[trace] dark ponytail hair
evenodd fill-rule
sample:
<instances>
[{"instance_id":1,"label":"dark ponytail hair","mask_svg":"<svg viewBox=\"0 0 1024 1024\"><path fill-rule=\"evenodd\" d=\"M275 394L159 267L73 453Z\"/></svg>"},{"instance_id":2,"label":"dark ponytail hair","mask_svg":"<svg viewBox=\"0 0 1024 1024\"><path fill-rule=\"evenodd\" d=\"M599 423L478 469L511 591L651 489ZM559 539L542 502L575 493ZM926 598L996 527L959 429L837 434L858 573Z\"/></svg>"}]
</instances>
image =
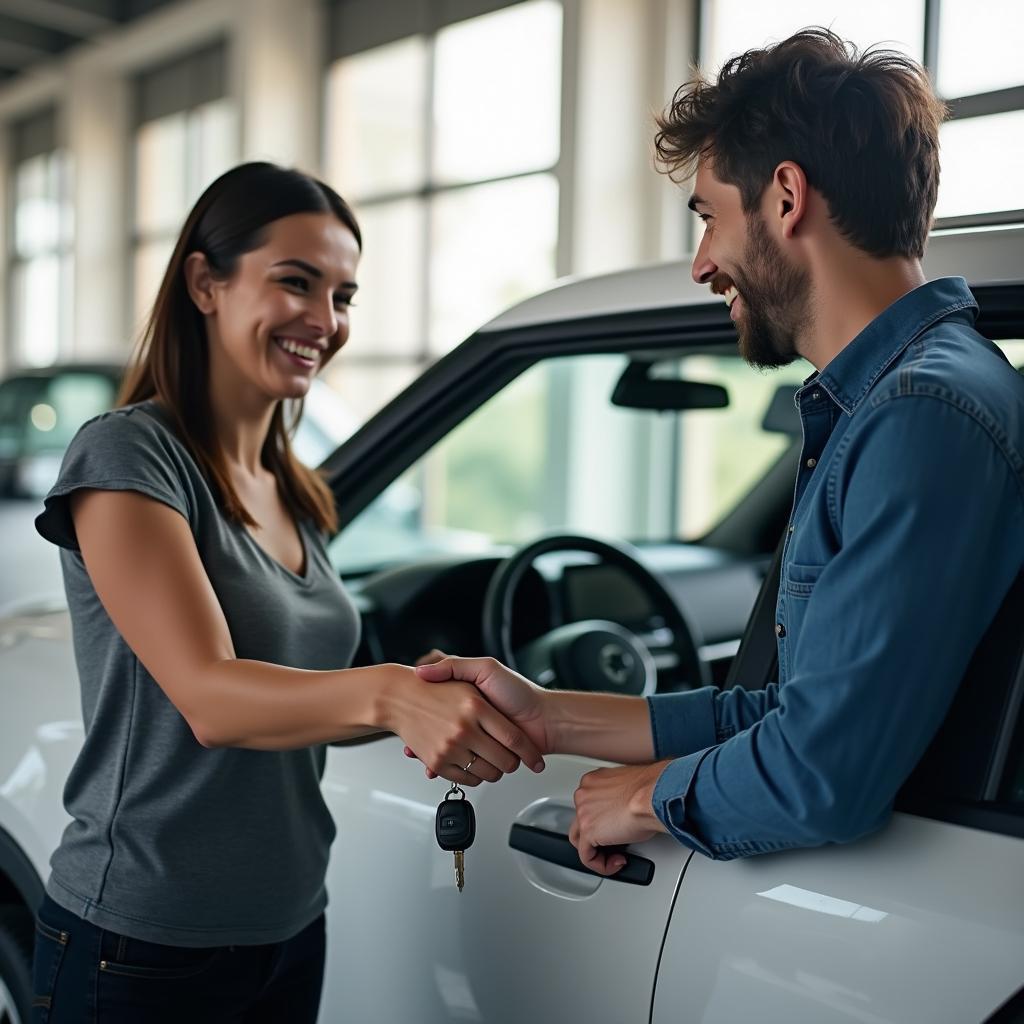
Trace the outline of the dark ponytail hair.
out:
<instances>
[{"instance_id":1,"label":"dark ponytail hair","mask_svg":"<svg viewBox=\"0 0 1024 1024\"><path fill-rule=\"evenodd\" d=\"M283 217L301 213L331 213L351 231L361 249L362 239L356 218L344 200L326 184L306 174L267 163L256 162L239 165L212 182L188 215L173 251L148 320L120 390L119 406L156 398L170 414L176 428L219 497L227 517L245 526L257 525L235 492L214 429L209 391L208 351L204 318L188 294L184 270L186 258L195 251L204 254L215 277L228 278L235 272L240 257L264 244L268 225ZM321 477L295 459L290 442L302 410L301 399L286 424L284 402L277 403L261 455L263 464L273 473L283 494L298 515L311 518L321 530L332 534L338 528L333 496Z\"/></svg>"}]
</instances>

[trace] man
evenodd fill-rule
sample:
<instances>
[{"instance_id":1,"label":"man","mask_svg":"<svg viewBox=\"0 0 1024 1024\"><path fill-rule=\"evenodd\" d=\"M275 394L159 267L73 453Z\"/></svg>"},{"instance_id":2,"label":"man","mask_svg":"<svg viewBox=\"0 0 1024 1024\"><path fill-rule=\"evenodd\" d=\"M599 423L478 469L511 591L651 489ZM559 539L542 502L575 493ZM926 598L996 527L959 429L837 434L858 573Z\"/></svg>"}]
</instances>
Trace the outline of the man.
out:
<instances>
[{"instance_id":1,"label":"man","mask_svg":"<svg viewBox=\"0 0 1024 1024\"><path fill-rule=\"evenodd\" d=\"M943 720L971 655L1024 561L1024 382L995 347L972 329L977 306L961 277L925 283L920 264L939 186L938 131L944 112L920 66L896 53L849 51L831 31L806 30L766 50L753 50L727 63L714 84L700 79L682 86L659 125L657 154L669 174L696 175L689 204L706 226L692 268L694 279L729 300L742 354L755 367L776 367L802 356L817 368L796 395L805 439L784 551L776 618L780 678L762 691L705 689L644 699L544 691L492 661L448 658L417 669L424 680L472 680L497 707L524 729L543 752L577 753L625 763L582 777L570 836L587 867L610 875L625 859L604 847L640 841L661 830L716 859L857 839L884 824L895 796Z\"/></svg>"}]
</instances>

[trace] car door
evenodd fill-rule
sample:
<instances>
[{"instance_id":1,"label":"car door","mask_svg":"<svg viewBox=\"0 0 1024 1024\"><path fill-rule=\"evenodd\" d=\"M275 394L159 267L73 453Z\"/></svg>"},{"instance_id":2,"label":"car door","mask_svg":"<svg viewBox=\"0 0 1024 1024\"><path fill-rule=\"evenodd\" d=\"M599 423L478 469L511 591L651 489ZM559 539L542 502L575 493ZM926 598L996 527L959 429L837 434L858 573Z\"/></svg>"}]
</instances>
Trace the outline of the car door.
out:
<instances>
[{"instance_id":1,"label":"car door","mask_svg":"<svg viewBox=\"0 0 1024 1024\"><path fill-rule=\"evenodd\" d=\"M1024 574L1013 585L973 655L946 720L896 801L901 810L881 832L856 843L719 863L695 856L686 870L667 934L653 1012L653 1024L728 1024L754 1016L763 1024L847 1024L854 1021L935 1024L985 1021L1019 990L1024 973L1024 662ZM768 629L771 605L759 603L752 626ZM752 673L757 671L749 643L740 654Z\"/></svg>"},{"instance_id":2,"label":"car door","mask_svg":"<svg viewBox=\"0 0 1024 1024\"><path fill-rule=\"evenodd\" d=\"M666 939L653 1010L653 1024L730 1024L755 1017L762 1024L944 1024L981 1023L1020 987L1024 958L1024 839L899 813L883 832L851 845L779 854L721 863L696 856L687 867Z\"/></svg>"},{"instance_id":3,"label":"car door","mask_svg":"<svg viewBox=\"0 0 1024 1024\"><path fill-rule=\"evenodd\" d=\"M340 827L327 879L333 907L329 911L329 954L322 1019L429 1024L456 1021L508 1024L525 1021L584 1021L607 1024L647 1020L660 949L676 883L691 853L663 835L630 850L650 863L650 884L630 884L575 871L509 845L514 825L519 846L538 836L557 847L572 818L572 796L581 775L601 763L571 756L549 756L546 770L537 776L523 768L494 785L482 785L469 793L477 815L477 839L466 856L466 887L460 895L455 885L452 855L441 852L434 841L434 814L448 787L442 780L426 781L420 765L403 758L401 741L391 738L331 751L323 788Z\"/></svg>"}]
</instances>

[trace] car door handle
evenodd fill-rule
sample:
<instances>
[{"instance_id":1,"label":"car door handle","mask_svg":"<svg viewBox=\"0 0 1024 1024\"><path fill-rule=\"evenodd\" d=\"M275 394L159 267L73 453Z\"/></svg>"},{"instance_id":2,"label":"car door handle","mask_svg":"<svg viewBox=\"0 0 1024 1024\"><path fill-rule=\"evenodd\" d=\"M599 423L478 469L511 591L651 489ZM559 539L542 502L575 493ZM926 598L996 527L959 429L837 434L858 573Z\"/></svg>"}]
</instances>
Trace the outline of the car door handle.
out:
<instances>
[{"instance_id":1,"label":"car door handle","mask_svg":"<svg viewBox=\"0 0 1024 1024\"><path fill-rule=\"evenodd\" d=\"M609 876L600 875L583 865L575 848L566 835L534 826L513 824L510 830L509 843L511 848L566 868L614 881L645 886L651 883L654 873L654 863L648 859L625 852L626 864L619 872Z\"/></svg>"}]
</instances>

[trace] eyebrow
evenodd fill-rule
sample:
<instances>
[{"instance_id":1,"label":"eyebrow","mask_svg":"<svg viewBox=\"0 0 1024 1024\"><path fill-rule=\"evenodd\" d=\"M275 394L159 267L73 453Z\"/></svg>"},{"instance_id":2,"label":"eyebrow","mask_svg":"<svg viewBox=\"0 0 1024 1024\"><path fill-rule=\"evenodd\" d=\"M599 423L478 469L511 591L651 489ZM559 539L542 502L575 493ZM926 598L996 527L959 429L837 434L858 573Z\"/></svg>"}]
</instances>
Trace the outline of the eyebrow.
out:
<instances>
[{"instance_id":1,"label":"eyebrow","mask_svg":"<svg viewBox=\"0 0 1024 1024\"><path fill-rule=\"evenodd\" d=\"M709 206L712 204L695 193L689 198L687 205L690 210L694 212L698 212L696 208L699 205Z\"/></svg>"},{"instance_id":2,"label":"eyebrow","mask_svg":"<svg viewBox=\"0 0 1024 1024\"><path fill-rule=\"evenodd\" d=\"M322 271L313 265L301 259L285 259L272 265L273 267L286 266L293 266L304 271L311 276L317 279L322 279L324 275ZM358 285L352 281L342 282L342 287L349 289L354 291L358 289Z\"/></svg>"}]
</instances>

